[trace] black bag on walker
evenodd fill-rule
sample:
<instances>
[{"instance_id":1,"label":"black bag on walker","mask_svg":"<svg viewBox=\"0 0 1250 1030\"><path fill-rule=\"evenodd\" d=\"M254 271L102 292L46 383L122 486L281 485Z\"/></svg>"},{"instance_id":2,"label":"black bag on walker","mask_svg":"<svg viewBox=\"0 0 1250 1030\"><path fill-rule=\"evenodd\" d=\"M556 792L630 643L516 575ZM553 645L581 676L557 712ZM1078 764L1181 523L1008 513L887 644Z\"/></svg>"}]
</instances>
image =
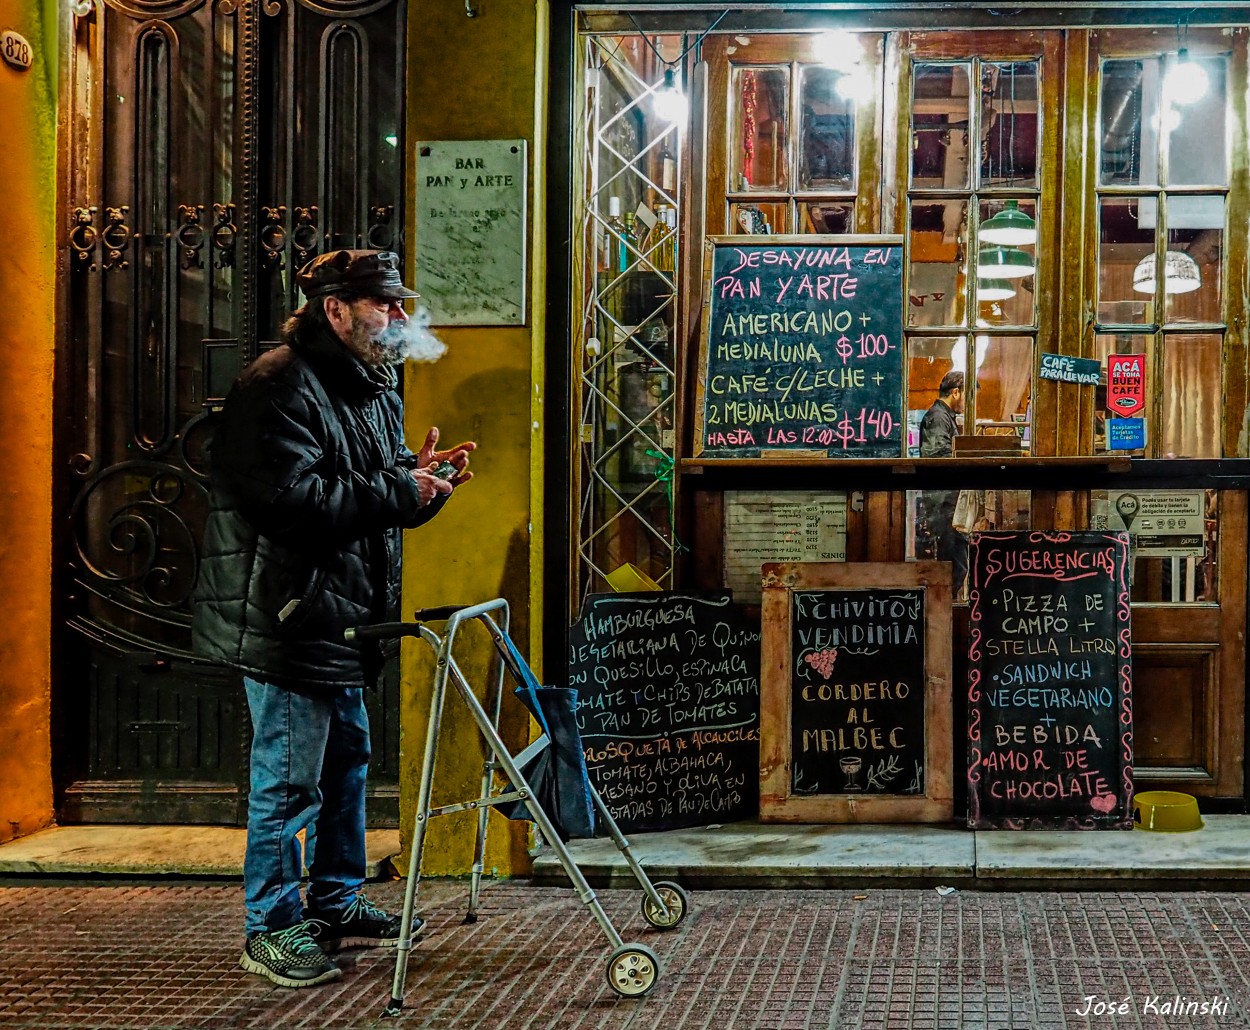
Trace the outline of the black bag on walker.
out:
<instances>
[{"instance_id":1,"label":"black bag on walker","mask_svg":"<svg viewBox=\"0 0 1250 1030\"><path fill-rule=\"evenodd\" d=\"M537 802L550 818L562 839L586 838L594 836L595 816L588 775L576 714L578 694L575 688L544 686L539 683L510 640L505 637L508 645L509 668L519 685L514 692L534 717L550 743L520 769L533 791ZM524 800L498 806L503 815L512 819L533 819Z\"/></svg>"}]
</instances>

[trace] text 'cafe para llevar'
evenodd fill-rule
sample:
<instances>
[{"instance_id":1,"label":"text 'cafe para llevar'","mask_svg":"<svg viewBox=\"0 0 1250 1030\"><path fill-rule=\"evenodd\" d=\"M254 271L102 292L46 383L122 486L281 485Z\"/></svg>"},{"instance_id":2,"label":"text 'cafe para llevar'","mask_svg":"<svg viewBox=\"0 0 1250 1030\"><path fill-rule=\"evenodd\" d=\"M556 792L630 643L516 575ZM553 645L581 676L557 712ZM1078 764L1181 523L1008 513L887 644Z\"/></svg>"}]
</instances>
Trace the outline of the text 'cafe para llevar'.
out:
<instances>
[{"instance_id":1,"label":"text 'cafe para llevar'","mask_svg":"<svg viewBox=\"0 0 1250 1030\"><path fill-rule=\"evenodd\" d=\"M1004 12L974 5L752 8L582 5L574 34L570 612L639 571L665 588L724 591L763 616L763 729L788 738L775 757L795 773L802 749L799 681L820 687L819 657L801 658L799 596L772 612L762 561L855 563L885 564L953 560L941 537L953 524L965 547L949 602L956 815L964 814L969 683L985 673L973 570L963 577L969 535L1053 531L1045 540L1128 531L1122 580L1131 617L1132 768L1136 788L1190 792L1210 811L1244 811L1247 476L1247 141L1247 29L1229 8L1026 4ZM964 373L956 426L944 451L926 446L922 422L951 371ZM770 713L770 659L799 670L782 710ZM1022 649L1007 621L998 647ZM1118 699L1115 663L1102 671ZM803 793L795 776L781 793Z\"/></svg>"}]
</instances>

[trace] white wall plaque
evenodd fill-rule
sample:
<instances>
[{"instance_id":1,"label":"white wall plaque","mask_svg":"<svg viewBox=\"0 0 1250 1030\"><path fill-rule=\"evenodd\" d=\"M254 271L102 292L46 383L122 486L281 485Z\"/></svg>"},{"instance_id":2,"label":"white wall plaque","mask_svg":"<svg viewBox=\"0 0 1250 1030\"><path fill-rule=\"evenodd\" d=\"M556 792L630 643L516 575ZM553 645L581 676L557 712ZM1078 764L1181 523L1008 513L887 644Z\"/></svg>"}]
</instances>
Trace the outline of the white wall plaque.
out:
<instances>
[{"instance_id":1,"label":"white wall plaque","mask_svg":"<svg viewBox=\"0 0 1250 1030\"><path fill-rule=\"evenodd\" d=\"M525 140L478 140L474 141L430 141L417 143L416 178L416 287L430 311L434 325L521 325L525 323L527 154Z\"/></svg>"},{"instance_id":2,"label":"white wall plaque","mask_svg":"<svg viewBox=\"0 0 1250 1030\"><path fill-rule=\"evenodd\" d=\"M725 585L734 592L735 603L758 604L762 594L761 565L767 562L812 562L845 561L847 493L841 492L787 492L784 496L762 491L724 491L724 567Z\"/></svg>"}]
</instances>

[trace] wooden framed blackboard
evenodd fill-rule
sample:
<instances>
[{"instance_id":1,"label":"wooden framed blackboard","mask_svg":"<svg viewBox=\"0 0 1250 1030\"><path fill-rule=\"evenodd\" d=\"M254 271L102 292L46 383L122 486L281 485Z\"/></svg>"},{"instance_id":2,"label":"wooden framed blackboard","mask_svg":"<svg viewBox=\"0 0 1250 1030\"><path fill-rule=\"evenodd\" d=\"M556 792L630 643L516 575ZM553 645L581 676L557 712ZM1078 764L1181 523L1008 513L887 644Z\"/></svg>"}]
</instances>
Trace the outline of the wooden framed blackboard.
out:
<instances>
[{"instance_id":1,"label":"wooden framed blackboard","mask_svg":"<svg viewBox=\"0 0 1250 1030\"><path fill-rule=\"evenodd\" d=\"M901 236L710 236L705 243L704 292L694 434L695 457L816 456L842 458L885 458L902 456L905 350L903 338L903 252Z\"/></svg>"},{"instance_id":2,"label":"wooden framed blackboard","mask_svg":"<svg viewBox=\"0 0 1250 1030\"><path fill-rule=\"evenodd\" d=\"M1128 534L1111 532L1028 532L984 532L971 536L968 739L969 825L975 828L1014 828L1127 829L1132 827L1132 696Z\"/></svg>"},{"instance_id":3,"label":"wooden framed blackboard","mask_svg":"<svg viewBox=\"0 0 1250 1030\"><path fill-rule=\"evenodd\" d=\"M951 701L951 575L948 563L927 561L908 563L765 563L761 633L760 820L766 822L936 822L953 818L953 757Z\"/></svg>"},{"instance_id":4,"label":"wooden framed blackboard","mask_svg":"<svg viewBox=\"0 0 1250 1030\"><path fill-rule=\"evenodd\" d=\"M649 592L592 596L570 634L570 684L579 691L578 721L590 777L623 833L690 827L753 818L758 810L759 722L759 627L734 606L730 593Z\"/></svg>"}]
</instances>

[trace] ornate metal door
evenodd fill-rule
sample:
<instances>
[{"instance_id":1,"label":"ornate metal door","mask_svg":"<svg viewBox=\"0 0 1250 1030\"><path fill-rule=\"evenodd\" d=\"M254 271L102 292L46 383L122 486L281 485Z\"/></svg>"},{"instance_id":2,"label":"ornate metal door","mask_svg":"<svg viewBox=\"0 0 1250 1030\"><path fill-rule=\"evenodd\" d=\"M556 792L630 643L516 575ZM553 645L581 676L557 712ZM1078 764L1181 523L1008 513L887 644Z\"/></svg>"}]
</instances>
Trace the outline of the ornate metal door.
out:
<instances>
[{"instance_id":1,"label":"ornate metal door","mask_svg":"<svg viewBox=\"0 0 1250 1030\"><path fill-rule=\"evenodd\" d=\"M67 114L65 314L58 380L60 554L59 607L63 616L55 659L59 804L61 821L241 822L245 811L248 717L239 682L228 670L197 661L190 649L190 605L207 502L204 447L213 412L242 366L277 340L279 327L297 301L292 271L327 246L401 246L405 0L85 0L76 7ZM397 819L398 674L392 669L372 698L374 821Z\"/></svg>"}]
</instances>

